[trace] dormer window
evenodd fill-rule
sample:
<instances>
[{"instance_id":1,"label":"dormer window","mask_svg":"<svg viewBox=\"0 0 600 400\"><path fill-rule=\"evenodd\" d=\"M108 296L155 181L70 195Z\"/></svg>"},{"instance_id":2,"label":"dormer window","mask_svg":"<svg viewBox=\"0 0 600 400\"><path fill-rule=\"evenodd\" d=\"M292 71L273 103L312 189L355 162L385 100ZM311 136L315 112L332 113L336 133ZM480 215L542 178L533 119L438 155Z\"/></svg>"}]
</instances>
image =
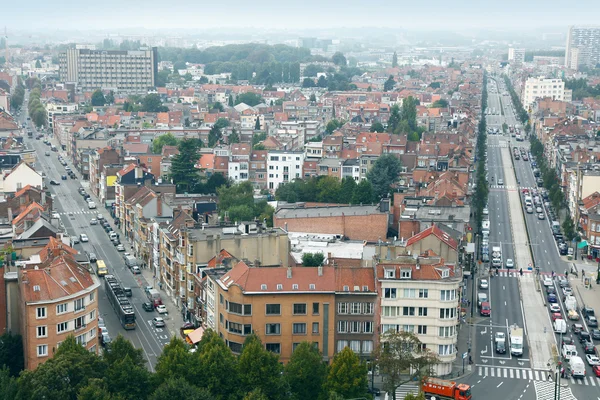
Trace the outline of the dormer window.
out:
<instances>
[{"instance_id":1,"label":"dormer window","mask_svg":"<svg viewBox=\"0 0 600 400\"><path fill-rule=\"evenodd\" d=\"M344 287L343 285L343 291L345 291L345 292L349 291L349 286L345 285Z\"/></svg>"},{"instance_id":2,"label":"dormer window","mask_svg":"<svg viewBox=\"0 0 600 400\"><path fill-rule=\"evenodd\" d=\"M448 269L443 269L441 272L442 279L443 278L448 278L450 275L450 270Z\"/></svg>"},{"instance_id":3,"label":"dormer window","mask_svg":"<svg viewBox=\"0 0 600 400\"><path fill-rule=\"evenodd\" d=\"M412 271L411 269L402 269L400 278L403 279L411 279Z\"/></svg>"},{"instance_id":4,"label":"dormer window","mask_svg":"<svg viewBox=\"0 0 600 400\"><path fill-rule=\"evenodd\" d=\"M385 269L384 275L385 273L385 278L390 279L394 279L395 277L395 269Z\"/></svg>"}]
</instances>

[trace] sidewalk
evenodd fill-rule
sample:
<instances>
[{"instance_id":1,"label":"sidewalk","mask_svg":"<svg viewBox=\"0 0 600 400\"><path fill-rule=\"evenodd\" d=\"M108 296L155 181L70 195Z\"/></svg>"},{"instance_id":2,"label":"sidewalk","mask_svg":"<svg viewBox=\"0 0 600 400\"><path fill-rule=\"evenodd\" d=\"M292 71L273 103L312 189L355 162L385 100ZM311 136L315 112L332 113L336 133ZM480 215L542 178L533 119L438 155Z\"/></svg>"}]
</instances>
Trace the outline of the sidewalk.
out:
<instances>
[{"instance_id":1,"label":"sidewalk","mask_svg":"<svg viewBox=\"0 0 600 400\"><path fill-rule=\"evenodd\" d=\"M569 275L569 279L578 303L579 309L585 305L594 308L595 304L600 304L600 285L596 284L597 262L579 262L575 264L578 272L578 276ZM589 278L590 285L586 287L584 283L584 278Z\"/></svg>"}]
</instances>

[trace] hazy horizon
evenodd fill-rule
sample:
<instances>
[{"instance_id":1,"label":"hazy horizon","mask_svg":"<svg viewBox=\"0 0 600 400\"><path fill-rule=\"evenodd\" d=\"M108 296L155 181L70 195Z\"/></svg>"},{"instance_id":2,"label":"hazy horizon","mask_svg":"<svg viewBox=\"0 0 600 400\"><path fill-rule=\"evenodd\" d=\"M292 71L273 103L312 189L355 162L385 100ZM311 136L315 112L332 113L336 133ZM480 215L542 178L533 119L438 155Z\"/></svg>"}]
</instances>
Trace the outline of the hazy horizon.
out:
<instances>
[{"instance_id":1,"label":"hazy horizon","mask_svg":"<svg viewBox=\"0 0 600 400\"><path fill-rule=\"evenodd\" d=\"M589 11L597 8L597 1L585 0L575 3L576 7L566 7L555 0L522 2L514 0L506 0L494 8L477 1L457 1L451 2L436 0L404 4L388 1L373 3L355 0L303 1L260 0L253 3L235 0L220 4L184 0L165 6L164 2L149 0L139 4L126 3L115 0L105 0L90 7L90 3L71 0L52 3L33 0L28 2L12 3L3 7L3 25L11 32L38 32L42 30L67 31L88 31L151 30L155 31L174 30L200 31L213 28L257 28L269 30L325 30L331 28L393 28L419 30L470 29L529 30L544 27L565 27L569 25L597 25L597 13Z\"/></svg>"}]
</instances>

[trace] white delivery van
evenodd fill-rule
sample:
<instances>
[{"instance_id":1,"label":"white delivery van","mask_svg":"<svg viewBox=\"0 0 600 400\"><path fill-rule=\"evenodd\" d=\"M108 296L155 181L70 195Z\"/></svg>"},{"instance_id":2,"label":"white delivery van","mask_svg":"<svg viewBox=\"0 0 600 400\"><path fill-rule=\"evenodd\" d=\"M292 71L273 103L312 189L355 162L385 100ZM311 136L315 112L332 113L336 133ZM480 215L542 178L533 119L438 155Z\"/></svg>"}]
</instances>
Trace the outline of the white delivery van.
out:
<instances>
[{"instance_id":1,"label":"white delivery van","mask_svg":"<svg viewBox=\"0 0 600 400\"><path fill-rule=\"evenodd\" d=\"M569 371L573 378L578 379L584 379L585 377L586 372L585 365L581 357L577 356L571 356L570 360L569 361Z\"/></svg>"},{"instance_id":2,"label":"white delivery van","mask_svg":"<svg viewBox=\"0 0 600 400\"><path fill-rule=\"evenodd\" d=\"M563 345L562 351L562 355L564 359L568 361L571 357L579 355L578 354L576 348L574 345Z\"/></svg>"},{"instance_id":3,"label":"white delivery van","mask_svg":"<svg viewBox=\"0 0 600 400\"><path fill-rule=\"evenodd\" d=\"M554 322L554 332L564 334L567 332L567 325L565 320L561 319L556 319Z\"/></svg>"},{"instance_id":4,"label":"white delivery van","mask_svg":"<svg viewBox=\"0 0 600 400\"><path fill-rule=\"evenodd\" d=\"M96 205L93 201L89 201L88 204L88 208L91 209L96 209Z\"/></svg>"}]
</instances>

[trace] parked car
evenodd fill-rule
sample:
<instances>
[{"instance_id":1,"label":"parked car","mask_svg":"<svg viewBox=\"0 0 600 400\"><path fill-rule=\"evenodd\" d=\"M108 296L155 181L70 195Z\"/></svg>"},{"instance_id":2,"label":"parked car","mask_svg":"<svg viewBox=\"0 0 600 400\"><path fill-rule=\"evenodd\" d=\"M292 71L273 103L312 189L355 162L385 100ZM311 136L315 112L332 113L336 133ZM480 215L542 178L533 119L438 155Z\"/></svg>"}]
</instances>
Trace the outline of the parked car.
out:
<instances>
[{"instance_id":1,"label":"parked car","mask_svg":"<svg viewBox=\"0 0 600 400\"><path fill-rule=\"evenodd\" d=\"M53 180L51 180L50 183L50 185L56 185L56 186L60 185L60 182Z\"/></svg>"},{"instance_id":2,"label":"parked car","mask_svg":"<svg viewBox=\"0 0 600 400\"><path fill-rule=\"evenodd\" d=\"M581 309L581 311L582 315L587 316L594 316L595 314L594 309L588 306L583 306Z\"/></svg>"},{"instance_id":3,"label":"parked car","mask_svg":"<svg viewBox=\"0 0 600 400\"><path fill-rule=\"evenodd\" d=\"M165 322L163 318L161 317L154 317L153 320L153 325L156 327L163 327L165 326Z\"/></svg>"},{"instance_id":4,"label":"parked car","mask_svg":"<svg viewBox=\"0 0 600 400\"><path fill-rule=\"evenodd\" d=\"M481 279L480 282L479 287L482 289L487 289L489 288L489 284L487 279Z\"/></svg>"},{"instance_id":5,"label":"parked car","mask_svg":"<svg viewBox=\"0 0 600 400\"><path fill-rule=\"evenodd\" d=\"M123 244L119 243L116 247L117 251L125 251L125 248Z\"/></svg>"},{"instance_id":6,"label":"parked car","mask_svg":"<svg viewBox=\"0 0 600 400\"><path fill-rule=\"evenodd\" d=\"M596 366L600 365L600 360L597 356L590 353L591 354L586 354L586 360L589 366Z\"/></svg>"},{"instance_id":7,"label":"parked car","mask_svg":"<svg viewBox=\"0 0 600 400\"><path fill-rule=\"evenodd\" d=\"M150 302L144 302L142 305L142 307L144 310L149 312L154 311L154 307L152 303Z\"/></svg>"},{"instance_id":8,"label":"parked car","mask_svg":"<svg viewBox=\"0 0 600 400\"><path fill-rule=\"evenodd\" d=\"M98 220L94 218L93 217L90 221L90 225L96 225L98 224Z\"/></svg>"},{"instance_id":9,"label":"parked car","mask_svg":"<svg viewBox=\"0 0 600 400\"><path fill-rule=\"evenodd\" d=\"M597 328L598 326L598 322L595 316L585 316L585 319L586 323L588 326L589 327Z\"/></svg>"},{"instance_id":10,"label":"parked car","mask_svg":"<svg viewBox=\"0 0 600 400\"><path fill-rule=\"evenodd\" d=\"M168 313L166 306L161 304L162 305L157 305L156 310L159 314L164 314Z\"/></svg>"},{"instance_id":11,"label":"parked car","mask_svg":"<svg viewBox=\"0 0 600 400\"><path fill-rule=\"evenodd\" d=\"M97 257L95 253L91 252L92 253L89 253L88 257L90 261L90 262L94 263L97 262Z\"/></svg>"},{"instance_id":12,"label":"parked car","mask_svg":"<svg viewBox=\"0 0 600 400\"><path fill-rule=\"evenodd\" d=\"M141 272L140 268L137 266L133 266L131 269L132 273L135 274L140 274Z\"/></svg>"}]
</instances>

